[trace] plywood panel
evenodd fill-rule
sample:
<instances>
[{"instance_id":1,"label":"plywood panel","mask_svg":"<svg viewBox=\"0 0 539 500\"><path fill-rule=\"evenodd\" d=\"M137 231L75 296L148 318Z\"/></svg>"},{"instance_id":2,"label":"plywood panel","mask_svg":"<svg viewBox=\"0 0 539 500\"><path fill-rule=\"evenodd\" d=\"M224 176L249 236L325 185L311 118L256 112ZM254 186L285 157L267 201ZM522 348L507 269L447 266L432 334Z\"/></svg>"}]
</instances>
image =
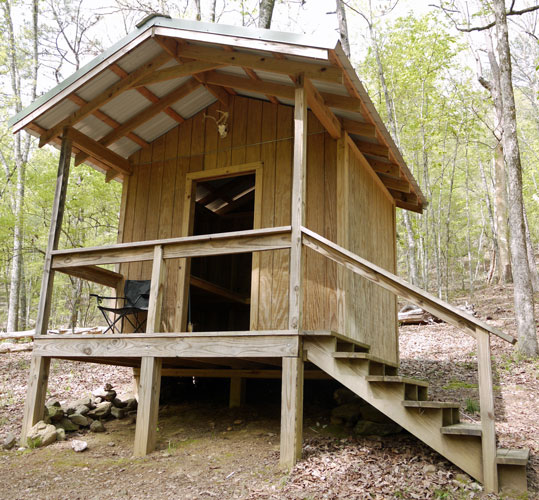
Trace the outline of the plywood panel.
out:
<instances>
[{"instance_id":1,"label":"plywood panel","mask_svg":"<svg viewBox=\"0 0 539 500\"><path fill-rule=\"evenodd\" d=\"M350 250L362 257L390 271L395 273L394 234L394 206L388 199L371 172L358 159L351 150L349 156L350 172L350 185L348 194L350 206L349 228L348 241ZM355 300L347 300L346 307L348 318L348 335L370 345L372 354L386 360L396 362L398 358L397 336L395 326L396 300L393 294L354 274L348 278L348 292Z\"/></svg>"}]
</instances>

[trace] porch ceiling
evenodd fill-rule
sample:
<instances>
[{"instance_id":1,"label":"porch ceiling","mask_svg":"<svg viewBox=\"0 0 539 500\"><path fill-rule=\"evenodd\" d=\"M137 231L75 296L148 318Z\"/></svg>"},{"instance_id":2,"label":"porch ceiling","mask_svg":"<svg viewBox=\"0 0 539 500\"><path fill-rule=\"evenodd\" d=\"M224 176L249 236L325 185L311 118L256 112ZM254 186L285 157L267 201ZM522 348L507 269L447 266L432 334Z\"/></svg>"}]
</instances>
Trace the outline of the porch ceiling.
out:
<instances>
[{"instance_id":1,"label":"porch ceiling","mask_svg":"<svg viewBox=\"0 0 539 500\"><path fill-rule=\"evenodd\" d=\"M399 207L420 212L427 203L339 43L334 40L325 43L300 35L173 19L162 16L153 16L139 24L136 30L8 121L15 131L25 130L40 139L40 146L50 143L59 146L65 127L74 127L79 133L72 134L76 164L84 162L106 173L108 180L125 176L124 160L174 127L219 100L225 110L230 95L240 95L293 106L295 79L302 72L305 76L309 107L333 137L339 137L343 130L348 133L391 194Z\"/></svg>"}]
</instances>

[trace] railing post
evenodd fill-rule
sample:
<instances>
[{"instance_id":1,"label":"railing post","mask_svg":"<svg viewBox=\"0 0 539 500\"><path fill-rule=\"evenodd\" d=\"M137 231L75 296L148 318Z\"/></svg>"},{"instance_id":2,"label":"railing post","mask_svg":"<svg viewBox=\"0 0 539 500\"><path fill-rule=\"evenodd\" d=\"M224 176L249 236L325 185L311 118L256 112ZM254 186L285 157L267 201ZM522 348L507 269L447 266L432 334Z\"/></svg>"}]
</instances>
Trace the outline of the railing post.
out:
<instances>
[{"instance_id":1,"label":"railing post","mask_svg":"<svg viewBox=\"0 0 539 500\"><path fill-rule=\"evenodd\" d=\"M150 289L150 293L147 318L146 327L146 333L154 333L159 332L160 328L163 293L165 278L165 264L163 258L163 245L155 245L154 250L152 272Z\"/></svg>"},{"instance_id":2,"label":"railing post","mask_svg":"<svg viewBox=\"0 0 539 500\"><path fill-rule=\"evenodd\" d=\"M477 353L478 367L479 391L482 434L483 483L487 492L492 492L497 493L498 489L498 483L496 457L496 441L495 418L491 360L490 337L489 333L478 328L476 330L478 346L478 355Z\"/></svg>"}]
</instances>

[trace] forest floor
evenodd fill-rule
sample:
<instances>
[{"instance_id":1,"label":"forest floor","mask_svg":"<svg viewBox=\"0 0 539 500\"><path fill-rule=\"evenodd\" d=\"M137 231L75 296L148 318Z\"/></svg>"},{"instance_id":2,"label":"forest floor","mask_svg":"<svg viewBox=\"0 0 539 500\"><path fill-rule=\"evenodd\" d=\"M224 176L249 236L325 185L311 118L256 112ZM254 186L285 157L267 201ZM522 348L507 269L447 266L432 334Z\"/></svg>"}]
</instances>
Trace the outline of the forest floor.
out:
<instances>
[{"instance_id":1,"label":"forest floor","mask_svg":"<svg viewBox=\"0 0 539 500\"><path fill-rule=\"evenodd\" d=\"M479 485L442 457L407 433L381 438L359 438L348 435L347 431L329 424L330 406L319 397L322 387L313 382L306 385L303 459L289 472L279 469L279 383L248 387L248 404L240 409L227 409L226 386L218 386L212 397L194 397L197 388L176 385L186 396L181 403L165 403L160 406L157 450L144 458L132 458L135 425L126 419L106 422L107 433L74 436L88 441L88 451L75 454L68 440L35 450L0 451L0 499L182 499L355 499L498 498L484 493ZM429 398L460 402L467 419L479 419L474 410L478 402L476 352L474 340L445 323L401 328L401 373L430 380ZM530 447L531 458L528 470L529 498L539 498L539 360L522 361L509 344L493 338L493 349L497 430L501 447ZM49 381L50 396L71 402L110 382L124 400L131 394L131 375L129 369L54 360ZM30 352L0 354L0 443L8 432L19 433L25 394ZM478 292L473 302L480 317L509 333L515 333L513 306L510 288L492 287Z\"/></svg>"}]
</instances>

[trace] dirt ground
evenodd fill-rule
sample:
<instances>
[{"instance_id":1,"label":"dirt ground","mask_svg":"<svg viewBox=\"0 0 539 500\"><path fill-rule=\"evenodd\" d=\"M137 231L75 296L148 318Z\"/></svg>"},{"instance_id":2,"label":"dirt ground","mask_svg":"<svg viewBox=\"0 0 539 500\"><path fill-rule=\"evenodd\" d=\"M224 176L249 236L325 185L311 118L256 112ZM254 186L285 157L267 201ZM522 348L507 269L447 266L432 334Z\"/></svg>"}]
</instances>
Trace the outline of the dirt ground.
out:
<instances>
[{"instance_id":1,"label":"dirt ground","mask_svg":"<svg viewBox=\"0 0 539 500\"><path fill-rule=\"evenodd\" d=\"M306 386L303 459L290 471L281 470L278 465L280 403L278 383L249 381L247 405L239 409L227 409L226 386L217 385L212 392L194 387L185 381L171 389L186 395L177 402L167 402L160 407L157 450L145 458L132 458L135 425L126 419L106 423L107 432L102 434L70 434L68 440L35 450L0 451L0 499L133 499L356 499L497 498L483 493L480 486L443 458L406 433L384 438L357 438L328 422L331 408L328 383L312 381ZM466 419L478 421L476 348L473 339L443 324L401 327L401 373L429 380L430 399L460 402ZM521 361L510 345L494 338L493 343L497 430L501 447L530 447L531 458L528 470L529 498L539 498L539 360ZM130 369L53 360L49 385L50 396L67 401L78 399L110 382L124 400L132 393ZM0 444L9 432L19 433L21 424L30 352L0 354ZM473 302L479 315L510 334L515 330L510 288L495 287L481 292ZM69 441L75 438L88 441L88 451L75 454Z\"/></svg>"}]
</instances>

